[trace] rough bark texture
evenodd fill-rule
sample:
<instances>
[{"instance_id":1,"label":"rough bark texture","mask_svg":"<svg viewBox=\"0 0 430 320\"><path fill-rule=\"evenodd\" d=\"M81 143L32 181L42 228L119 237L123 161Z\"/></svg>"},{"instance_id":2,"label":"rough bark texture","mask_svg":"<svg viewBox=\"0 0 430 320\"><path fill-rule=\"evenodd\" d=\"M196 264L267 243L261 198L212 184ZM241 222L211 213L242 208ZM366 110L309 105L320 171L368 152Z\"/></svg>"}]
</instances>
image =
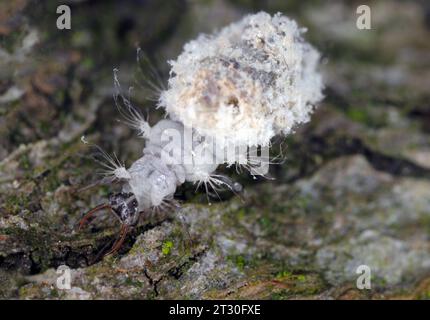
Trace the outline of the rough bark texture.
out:
<instances>
[{"instance_id":1,"label":"rough bark texture","mask_svg":"<svg viewBox=\"0 0 430 320\"><path fill-rule=\"evenodd\" d=\"M72 4L72 31L56 30L55 1L20 1L1 1L0 15L0 297L27 299L107 298L144 299L210 298L293 299L430 298L430 46L429 7L427 2L385 1L372 2L372 30L358 30L355 26L357 4L340 1L194 1L120 1L79 1ZM117 186L78 190L97 180L97 164L89 158L91 150L79 140L83 134L109 151L114 151L129 165L141 153L143 141L119 121L112 97L112 68L119 67L122 86L134 85L134 103L148 112L152 122L163 116L145 96L132 78L138 69L135 58L135 43L161 64L157 67L166 74L166 60L177 56L183 43L202 32L207 32L260 9L270 12L281 11L309 29L307 37L324 55L325 99L310 123L283 141L285 162L272 168L273 181L236 176L245 186L244 200L226 195L209 206L202 191L195 193L191 186L181 187L182 209L174 214L152 217L131 233L119 254L100 259L97 254L117 237L118 224L106 213L91 227L77 232L76 224L84 212L105 200L108 192L117 190ZM72 290L58 290L56 268L63 263L72 268ZM372 269L372 290L358 290L356 268L364 263Z\"/></svg>"}]
</instances>

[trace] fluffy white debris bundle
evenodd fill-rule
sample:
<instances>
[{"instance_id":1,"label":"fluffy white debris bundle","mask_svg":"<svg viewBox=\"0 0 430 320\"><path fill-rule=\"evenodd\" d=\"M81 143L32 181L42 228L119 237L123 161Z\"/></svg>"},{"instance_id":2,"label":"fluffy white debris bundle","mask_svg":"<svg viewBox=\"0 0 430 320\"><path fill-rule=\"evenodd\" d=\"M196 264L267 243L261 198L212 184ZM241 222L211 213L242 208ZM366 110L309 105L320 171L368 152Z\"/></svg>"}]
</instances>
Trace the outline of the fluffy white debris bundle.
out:
<instances>
[{"instance_id":1,"label":"fluffy white debris bundle","mask_svg":"<svg viewBox=\"0 0 430 320\"><path fill-rule=\"evenodd\" d=\"M202 136L216 137L218 143L253 146L267 146L274 135L290 133L294 126L308 121L315 104L322 99L322 79L317 69L320 57L319 53L303 39L302 35L306 30L297 26L296 22L278 13L273 16L260 11L260 13L244 17L241 21L232 24L212 35L202 35L185 45L183 53L174 61L169 61L172 68L167 90L161 93L159 105L165 108L171 119L179 121L188 127L192 127Z\"/></svg>"}]
</instances>

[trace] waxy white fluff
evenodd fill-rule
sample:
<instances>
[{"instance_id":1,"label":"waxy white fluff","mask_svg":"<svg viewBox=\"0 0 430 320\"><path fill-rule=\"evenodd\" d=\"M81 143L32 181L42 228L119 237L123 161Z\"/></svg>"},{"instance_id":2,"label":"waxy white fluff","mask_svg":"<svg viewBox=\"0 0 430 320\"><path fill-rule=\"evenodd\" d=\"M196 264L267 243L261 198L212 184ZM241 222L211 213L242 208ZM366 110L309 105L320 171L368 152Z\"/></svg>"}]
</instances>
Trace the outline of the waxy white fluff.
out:
<instances>
[{"instance_id":1,"label":"waxy white fluff","mask_svg":"<svg viewBox=\"0 0 430 320\"><path fill-rule=\"evenodd\" d=\"M121 95L125 108L118 108L128 124L139 131L139 135L145 139L144 155L127 169L122 165L111 164L113 177L123 182L123 193L132 195L137 202L139 211L161 206L172 199L177 187L187 181L210 187L215 191L223 185L235 191L236 185L227 177L216 174L215 170L222 164L243 166L253 174L260 174L270 163L269 154L261 157L241 153L238 158L234 151L236 147L244 148L260 146L267 147L274 135L290 133L295 125L308 121L315 104L322 98L322 80L317 68L320 56L318 52L302 38L303 29L298 28L296 22L280 14L273 16L262 12L254 15L250 15L212 35L202 35L186 44L183 52L176 61L170 61L172 67L167 89L160 92L159 106L165 107L168 117L151 127L131 105L129 101ZM173 141L161 139L164 133L178 133L180 138ZM115 85L120 93L119 83L115 74Z\"/></svg>"},{"instance_id":2,"label":"waxy white fluff","mask_svg":"<svg viewBox=\"0 0 430 320\"><path fill-rule=\"evenodd\" d=\"M296 125L308 121L316 103L322 99L322 79L317 69L320 57L319 53L303 39L302 35L306 30L297 26L296 22L278 13L273 16L263 12L249 15L211 35L202 35L186 44L183 51L176 60L170 61L171 71L167 89L160 94L159 105L165 108L171 119L182 123L186 127L192 127L199 135L216 138L218 148L227 145L267 146L275 135L290 133Z\"/></svg>"}]
</instances>

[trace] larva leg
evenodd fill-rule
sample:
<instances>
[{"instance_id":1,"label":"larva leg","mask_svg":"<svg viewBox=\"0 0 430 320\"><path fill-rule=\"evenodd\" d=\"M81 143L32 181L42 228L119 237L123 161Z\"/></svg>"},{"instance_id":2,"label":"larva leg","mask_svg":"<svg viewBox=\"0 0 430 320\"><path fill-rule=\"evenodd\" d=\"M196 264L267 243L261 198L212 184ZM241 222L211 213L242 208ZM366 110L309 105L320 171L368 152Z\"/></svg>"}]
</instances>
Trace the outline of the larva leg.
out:
<instances>
[{"instance_id":1,"label":"larva leg","mask_svg":"<svg viewBox=\"0 0 430 320\"><path fill-rule=\"evenodd\" d=\"M234 181L229 177L224 175L218 174L212 173L214 174L210 174L206 180L201 183L205 184L205 187L208 194L208 185L217 195L217 191L220 191L226 188L235 194L239 196L240 196L243 191L243 186L238 182ZM202 184L200 183L199 183L200 186Z\"/></svg>"},{"instance_id":2,"label":"larva leg","mask_svg":"<svg viewBox=\"0 0 430 320\"><path fill-rule=\"evenodd\" d=\"M239 182L235 181L233 181L230 177L223 175L216 175L216 179L217 178L233 192L236 194L244 192L243 191L243 187Z\"/></svg>"},{"instance_id":3,"label":"larva leg","mask_svg":"<svg viewBox=\"0 0 430 320\"><path fill-rule=\"evenodd\" d=\"M187 236L188 240L190 246L192 246L194 242L189 231L189 225L186 220L184 216L179 212L176 217L179 221L181 225L181 227L184 232Z\"/></svg>"}]
</instances>

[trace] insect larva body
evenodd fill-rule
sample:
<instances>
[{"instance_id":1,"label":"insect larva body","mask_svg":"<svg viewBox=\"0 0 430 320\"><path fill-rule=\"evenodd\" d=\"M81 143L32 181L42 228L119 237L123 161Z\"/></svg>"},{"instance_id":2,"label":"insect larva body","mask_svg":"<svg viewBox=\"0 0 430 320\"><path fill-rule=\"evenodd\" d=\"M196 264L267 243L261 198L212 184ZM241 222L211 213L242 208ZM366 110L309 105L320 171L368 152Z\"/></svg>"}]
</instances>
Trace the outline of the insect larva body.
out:
<instances>
[{"instance_id":1,"label":"insect larva body","mask_svg":"<svg viewBox=\"0 0 430 320\"><path fill-rule=\"evenodd\" d=\"M187 181L202 185L215 191L222 185L236 193L242 187L227 177L214 173L220 164L243 166L253 174L260 174L258 166L266 167L270 162L268 151L263 157L249 151L262 146L268 147L273 136L290 133L295 125L308 121L316 103L322 99L322 80L317 68L320 54L302 38L303 29L298 28L296 22L280 14L272 16L263 12L254 15L250 15L212 35L202 35L185 45L183 53L174 61L169 62L172 67L167 88L159 91L158 106L165 108L168 118L160 121L151 127L129 101L120 94L124 107L118 108L126 123L139 131L139 135L145 139L144 154L127 169L115 159L103 153L109 163L105 165L111 178L123 183L122 192L109 197L109 203L94 208L81 221L81 225L98 210L109 208L120 220L122 227L120 236L109 253L116 251L120 246L130 227L136 224L142 214L149 210L168 207L178 186ZM120 87L115 75L115 86Z\"/></svg>"},{"instance_id":2,"label":"insect larva body","mask_svg":"<svg viewBox=\"0 0 430 320\"><path fill-rule=\"evenodd\" d=\"M205 182L220 164L214 161L210 149L203 153L192 151L193 143L189 143L188 150L183 148L188 144L184 142L184 127L181 123L170 120L162 120L155 125L146 139L146 145L143 151L143 156L132 164L128 171L128 176L125 180L123 173L115 176L125 182L123 189L124 192L132 192L136 198L139 210L143 210L161 205L165 199L171 199L177 187L186 181L193 182ZM179 134L179 140L173 142L161 139L162 136L170 131ZM189 164L184 162L184 154L192 155L192 160ZM172 146L166 152L166 146L169 142Z\"/></svg>"}]
</instances>

